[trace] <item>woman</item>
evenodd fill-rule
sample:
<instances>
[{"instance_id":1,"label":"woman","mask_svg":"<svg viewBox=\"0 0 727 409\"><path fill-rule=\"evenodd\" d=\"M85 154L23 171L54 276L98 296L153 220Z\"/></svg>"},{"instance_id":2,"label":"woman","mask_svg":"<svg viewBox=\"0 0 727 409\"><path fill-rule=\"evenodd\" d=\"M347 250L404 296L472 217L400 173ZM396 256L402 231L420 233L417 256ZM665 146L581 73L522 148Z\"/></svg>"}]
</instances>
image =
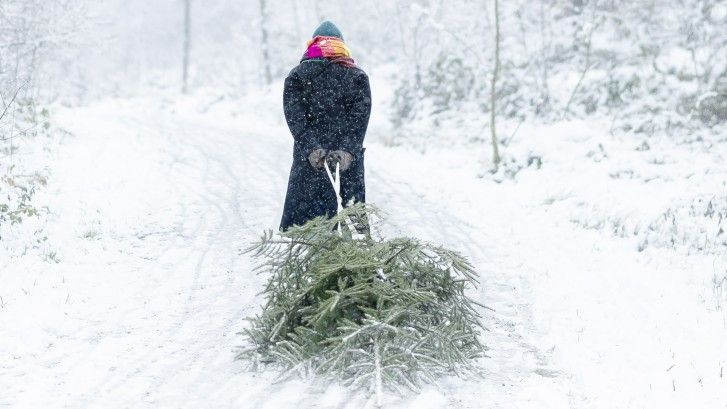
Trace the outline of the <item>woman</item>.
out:
<instances>
[{"instance_id":1,"label":"woman","mask_svg":"<svg viewBox=\"0 0 727 409\"><path fill-rule=\"evenodd\" d=\"M368 124L371 107L370 90L368 76L355 63L339 29L332 22L326 21L317 28L299 65L293 69L285 80L284 95L284 110L288 126L295 140L293 161L280 229L285 230L294 225L301 225L315 217L336 215L337 199L324 167L325 162L338 164L341 172L341 195L344 204L365 202L364 165L364 150L362 146Z\"/></svg>"}]
</instances>

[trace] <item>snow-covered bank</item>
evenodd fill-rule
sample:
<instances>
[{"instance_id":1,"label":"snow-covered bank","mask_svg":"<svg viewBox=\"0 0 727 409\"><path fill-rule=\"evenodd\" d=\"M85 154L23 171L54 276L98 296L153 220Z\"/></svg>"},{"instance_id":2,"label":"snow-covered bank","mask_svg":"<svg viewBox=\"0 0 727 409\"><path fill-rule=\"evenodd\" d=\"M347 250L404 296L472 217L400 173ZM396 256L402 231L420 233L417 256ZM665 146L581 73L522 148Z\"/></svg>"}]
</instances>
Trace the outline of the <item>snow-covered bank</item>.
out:
<instances>
[{"instance_id":1,"label":"snow-covered bank","mask_svg":"<svg viewBox=\"0 0 727 409\"><path fill-rule=\"evenodd\" d=\"M436 208L410 216L406 199L393 209L394 218L409 218L411 223L406 230L433 240L465 247L482 271L485 295L493 275L509 275L516 284L511 290L518 293L520 314L531 317L528 332L537 348L562 375L572 377L574 395L583 398L570 403L572 407L722 407L727 397L724 368L727 357L726 329L723 293L715 291L713 280L724 273L724 264L713 254L687 255L671 250L648 248L639 253L637 240L620 238L610 232L584 229L572 221L572 208L554 206L548 197L559 191L562 178L578 179L564 172L548 186L545 175L524 175L518 183L490 183L476 180L470 171L454 168L427 169L430 165L414 166L409 164L426 162L426 157L408 154L400 150L383 149L373 155L388 156L391 162L408 164L395 169L400 180L426 180L430 190L416 184L401 185L401 192L418 192L420 202L439 204Z\"/></svg>"},{"instance_id":2,"label":"snow-covered bank","mask_svg":"<svg viewBox=\"0 0 727 409\"><path fill-rule=\"evenodd\" d=\"M235 101L208 97L110 100L85 108L62 110L55 119L76 136L65 141L51 167L52 216L47 229L61 262L49 264L31 256L0 261L0 386L0 407L224 407L267 408L294 407L349 408L372 407L373 402L360 393L353 396L339 387L301 381L273 384L274 373L249 373L242 363L233 360L244 318L258 310L261 278L252 273L248 257L237 253L264 229L278 226L292 145L279 108L279 88ZM408 148L381 145L387 131L381 109L370 130L367 156L368 199L389 214L387 233L413 235L462 250L476 263L483 284L476 298L496 311L485 316L490 358L482 361L487 377L465 381L453 379L402 400L389 396L389 407L556 408L724 407L727 397L727 330L724 293L715 290L714 280L725 275L724 249L710 232L719 217L701 216L704 232L687 216L675 218L704 239L675 241L661 235L649 240L648 226L671 208L677 215L697 197L725 197L724 146L715 143L706 151L669 142L645 150L609 135L607 124L574 122L551 126L523 126L505 154L512 158L539 157L512 177L483 175L481 159L489 154L485 147L461 146L439 147L420 154Z\"/></svg>"}]
</instances>

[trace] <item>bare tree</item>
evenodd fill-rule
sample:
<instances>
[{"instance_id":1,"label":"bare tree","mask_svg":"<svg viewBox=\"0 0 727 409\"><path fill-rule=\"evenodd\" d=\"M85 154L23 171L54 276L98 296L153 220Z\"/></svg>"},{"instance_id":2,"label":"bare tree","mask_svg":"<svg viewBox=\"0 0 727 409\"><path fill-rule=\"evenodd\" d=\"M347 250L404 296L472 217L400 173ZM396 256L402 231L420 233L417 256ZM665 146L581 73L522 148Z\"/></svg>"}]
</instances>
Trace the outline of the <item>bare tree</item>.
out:
<instances>
[{"instance_id":1,"label":"bare tree","mask_svg":"<svg viewBox=\"0 0 727 409\"><path fill-rule=\"evenodd\" d=\"M184 27L183 50L183 55L182 92L186 94L188 90L188 78L190 57L191 29L191 0L184 0Z\"/></svg>"},{"instance_id":2,"label":"bare tree","mask_svg":"<svg viewBox=\"0 0 727 409\"><path fill-rule=\"evenodd\" d=\"M490 126L492 147L493 157L494 171L497 172L501 158L499 152L496 130L496 103L497 97L496 93L497 89L497 83L500 67L500 25L499 4L499 0L494 0L495 18L495 33L494 66L491 83L490 104Z\"/></svg>"},{"instance_id":3,"label":"bare tree","mask_svg":"<svg viewBox=\"0 0 727 409\"><path fill-rule=\"evenodd\" d=\"M267 19L266 0L259 0L260 14L261 42L263 57L263 61L265 77L266 84L271 84L272 80L271 63L269 53L269 44L268 40L269 34L267 30Z\"/></svg>"}]
</instances>

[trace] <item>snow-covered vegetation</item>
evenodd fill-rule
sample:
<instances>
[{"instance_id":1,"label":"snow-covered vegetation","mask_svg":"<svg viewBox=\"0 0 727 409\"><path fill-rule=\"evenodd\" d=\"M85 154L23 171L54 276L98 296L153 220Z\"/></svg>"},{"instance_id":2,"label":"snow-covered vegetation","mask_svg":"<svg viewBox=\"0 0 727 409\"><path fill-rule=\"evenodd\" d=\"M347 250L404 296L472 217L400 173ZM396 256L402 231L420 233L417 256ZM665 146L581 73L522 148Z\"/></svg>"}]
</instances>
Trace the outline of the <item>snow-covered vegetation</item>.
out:
<instances>
[{"instance_id":1,"label":"snow-covered vegetation","mask_svg":"<svg viewBox=\"0 0 727 409\"><path fill-rule=\"evenodd\" d=\"M360 1L348 0L0 0L0 407L130 407L363 408L377 405L372 395L311 376L279 380L275 373L235 359L252 324L244 318L259 315L265 300L260 293L270 276L254 274L255 261L240 251L255 242L261 232L279 226L293 144L282 113L282 79L300 59L310 35L321 20L330 18L341 28L355 60L370 76L374 107L366 141L367 200L386 213L385 237L414 237L460 251L473 264L480 286L466 291L481 307L486 357L477 360L477 377L444 377L414 393L385 394L384 407L624 408L663 407L723 408L727 399L727 22L725 0L498 0L477 0Z\"/></svg>"}]
</instances>

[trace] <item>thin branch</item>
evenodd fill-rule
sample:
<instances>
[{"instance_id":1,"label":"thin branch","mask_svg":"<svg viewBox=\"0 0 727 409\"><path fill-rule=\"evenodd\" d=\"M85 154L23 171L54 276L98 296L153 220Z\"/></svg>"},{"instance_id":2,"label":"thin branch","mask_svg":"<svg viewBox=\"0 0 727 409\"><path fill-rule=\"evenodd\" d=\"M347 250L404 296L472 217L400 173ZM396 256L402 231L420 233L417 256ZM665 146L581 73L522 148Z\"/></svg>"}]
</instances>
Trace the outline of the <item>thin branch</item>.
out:
<instances>
[{"instance_id":1,"label":"thin branch","mask_svg":"<svg viewBox=\"0 0 727 409\"><path fill-rule=\"evenodd\" d=\"M28 136L28 131L30 131L38 127L37 123L30 126L29 127L19 131L15 134L12 134L11 136L3 138L0 138L0 142L9 141L11 141L17 138L26 137Z\"/></svg>"},{"instance_id":2,"label":"thin branch","mask_svg":"<svg viewBox=\"0 0 727 409\"><path fill-rule=\"evenodd\" d=\"M578 91L583 80L587 74L591 67L591 53L592 35L596 28L595 21L595 17L593 24L587 38L586 47L586 59L584 68L576 85L573 91L570 96L568 101L565 107L562 118L565 119L569 112L569 108Z\"/></svg>"},{"instance_id":3,"label":"thin branch","mask_svg":"<svg viewBox=\"0 0 727 409\"><path fill-rule=\"evenodd\" d=\"M25 84L24 84L19 87L16 90L8 104L6 105L5 106L1 114L0 115L0 120L5 116L8 110L12 104L13 104L19 93Z\"/></svg>"},{"instance_id":4,"label":"thin branch","mask_svg":"<svg viewBox=\"0 0 727 409\"><path fill-rule=\"evenodd\" d=\"M287 241L283 240L271 240L267 242L273 244L296 244L303 245L309 247L322 247L328 250L332 250L329 246L321 245L304 241L298 240L291 240Z\"/></svg>"},{"instance_id":5,"label":"thin branch","mask_svg":"<svg viewBox=\"0 0 727 409\"><path fill-rule=\"evenodd\" d=\"M518 131L521 126L524 122L525 121L525 117L523 117L515 129L511 134L510 137L502 144L506 147L508 147Z\"/></svg>"},{"instance_id":6,"label":"thin branch","mask_svg":"<svg viewBox=\"0 0 727 409\"><path fill-rule=\"evenodd\" d=\"M405 250L408 248L405 246L398 251L387 259L384 263L385 265L389 263Z\"/></svg>"}]
</instances>

